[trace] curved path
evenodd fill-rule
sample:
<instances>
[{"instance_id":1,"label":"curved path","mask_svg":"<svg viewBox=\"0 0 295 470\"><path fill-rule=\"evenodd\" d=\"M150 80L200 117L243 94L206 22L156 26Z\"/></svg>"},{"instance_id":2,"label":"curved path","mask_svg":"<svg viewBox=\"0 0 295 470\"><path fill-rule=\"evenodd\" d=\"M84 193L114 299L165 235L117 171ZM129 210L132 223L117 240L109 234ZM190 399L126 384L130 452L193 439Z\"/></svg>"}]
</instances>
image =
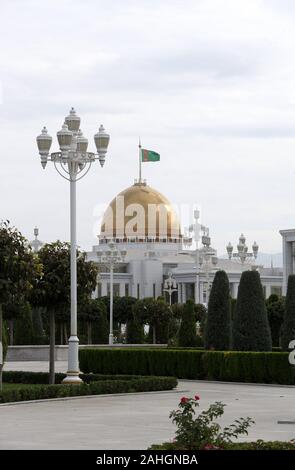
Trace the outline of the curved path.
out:
<instances>
[{"instance_id":1,"label":"curved path","mask_svg":"<svg viewBox=\"0 0 295 470\"><path fill-rule=\"evenodd\" d=\"M180 381L177 391L114 395L55 400L31 403L0 405L0 449L145 449L151 444L165 441L173 438L174 429L169 419L169 412L176 407L181 395L192 396L197 393L201 396L201 410L214 401L221 401L227 404L222 424L229 424L237 418L249 416L255 419L256 424L251 428L248 439L289 440L295 437L295 411L294 407L295 387L234 384L198 381ZM8 363L5 369L40 370L40 363L31 364L19 363ZM294 420L294 424L277 424L277 421L290 421ZM60 363L57 369L64 370L64 364Z\"/></svg>"}]
</instances>

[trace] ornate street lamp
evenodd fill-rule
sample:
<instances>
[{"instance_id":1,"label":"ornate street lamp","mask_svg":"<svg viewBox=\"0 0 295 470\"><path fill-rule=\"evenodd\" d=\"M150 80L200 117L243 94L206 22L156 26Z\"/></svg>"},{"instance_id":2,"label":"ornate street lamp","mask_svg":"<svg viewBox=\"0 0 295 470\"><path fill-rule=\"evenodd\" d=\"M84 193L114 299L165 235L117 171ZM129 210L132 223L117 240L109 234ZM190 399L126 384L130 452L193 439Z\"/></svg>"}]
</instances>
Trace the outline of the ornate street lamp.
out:
<instances>
[{"instance_id":1,"label":"ornate street lamp","mask_svg":"<svg viewBox=\"0 0 295 470\"><path fill-rule=\"evenodd\" d=\"M237 252L233 252L233 247L230 241L226 247L229 259L236 258L243 264L244 264L247 259L252 259L256 260L257 258L259 246L258 245L255 240L252 246L252 253L248 252L248 247L246 244L246 239L245 237L242 233L239 239L239 243L237 245Z\"/></svg>"},{"instance_id":2,"label":"ornate street lamp","mask_svg":"<svg viewBox=\"0 0 295 470\"><path fill-rule=\"evenodd\" d=\"M110 326L109 341L109 345L113 345L113 276L114 266L119 263L121 263L125 261L126 254L126 250L119 250L116 245L116 244L113 240L108 243L108 250L104 252L102 251L97 251L97 255L100 263L105 265L109 267L110 273Z\"/></svg>"},{"instance_id":3,"label":"ornate street lamp","mask_svg":"<svg viewBox=\"0 0 295 470\"><path fill-rule=\"evenodd\" d=\"M45 126L37 139L37 143L41 160L41 164L44 170L49 160L53 163L56 170L62 177L70 182L70 221L71 243L71 332L69 340L68 355L68 368L67 375L63 382L69 384L80 383L78 354L79 344L79 340L77 336L77 266L76 217L76 182L85 176L90 169L92 164L98 159L103 167L110 138L101 124L98 132L94 137L97 153L93 152L87 152L88 140L82 134L80 130L80 117L78 117L74 108L71 108L69 115L66 118L61 130L57 132L57 137L60 149L60 152L49 153L52 143L52 139Z\"/></svg>"},{"instance_id":4,"label":"ornate street lamp","mask_svg":"<svg viewBox=\"0 0 295 470\"><path fill-rule=\"evenodd\" d=\"M163 291L168 293L169 297L169 304L171 307L172 303L172 294L178 290L177 288L177 284L176 280L172 277L172 272L170 272L168 273L168 277L164 282L164 286Z\"/></svg>"}]
</instances>

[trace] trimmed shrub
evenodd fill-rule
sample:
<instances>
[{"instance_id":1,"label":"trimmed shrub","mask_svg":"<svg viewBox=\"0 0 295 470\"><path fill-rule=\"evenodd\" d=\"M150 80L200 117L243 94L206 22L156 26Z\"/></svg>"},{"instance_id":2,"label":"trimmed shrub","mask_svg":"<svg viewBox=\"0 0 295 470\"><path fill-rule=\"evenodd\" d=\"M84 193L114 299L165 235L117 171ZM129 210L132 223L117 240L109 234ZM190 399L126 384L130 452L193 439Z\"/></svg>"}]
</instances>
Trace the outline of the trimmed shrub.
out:
<instances>
[{"instance_id":1,"label":"trimmed shrub","mask_svg":"<svg viewBox=\"0 0 295 470\"><path fill-rule=\"evenodd\" d=\"M284 320L281 331L281 345L283 350L287 351L290 341L295 339L295 275L290 275L288 278L288 282L286 299Z\"/></svg>"},{"instance_id":2,"label":"trimmed shrub","mask_svg":"<svg viewBox=\"0 0 295 470\"><path fill-rule=\"evenodd\" d=\"M295 445L294 441L270 441L256 440L258 441L246 442L233 442L224 444L222 450L275 450L279 451L286 450L295 450ZM176 443L172 442L165 442L162 444L155 444L151 446L148 450L167 450L171 451L176 450L187 450L186 448ZM193 450L201 450L196 448Z\"/></svg>"},{"instance_id":3,"label":"trimmed shrub","mask_svg":"<svg viewBox=\"0 0 295 470\"><path fill-rule=\"evenodd\" d=\"M285 302L284 298L279 297L273 294L267 299L266 304L267 311L269 323L271 331L273 349L275 347L279 347L280 343L280 338L281 326L282 326L285 314Z\"/></svg>"},{"instance_id":4,"label":"trimmed shrub","mask_svg":"<svg viewBox=\"0 0 295 470\"><path fill-rule=\"evenodd\" d=\"M117 380L119 379L109 380L92 381L79 385L44 385L36 386L5 390L0 393L0 403L56 398L74 396L93 395L119 393L145 392L149 391L170 390L176 387L177 383L176 378L170 377L138 377L127 380Z\"/></svg>"},{"instance_id":5,"label":"trimmed shrub","mask_svg":"<svg viewBox=\"0 0 295 470\"><path fill-rule=\"evenodd\" d=\"M193 300L190 299L186 301L184 306L183 313L179 330L178 337L178 342L179 346L186 347L190 347L197 346L198 340L197 341L196 326L195 309L195 305Z\"/></svg>"},{"instance_id":6,"label":"trimmed shrub","mask_svg":"<svg viewBox=\"0 0 295 470\"><path fill-rule=\"evenodd\" d=\"M238 290L238 295L233 325L233 349L243 351L271 351L272 346L270 329L268 321L263 291L258 271L243 271Z\"/></svg>"},{"instance_id":7,"label":"trimmed shrub","mask_svg":"<svg viewBox=\"0 0 295 470\"><path fill-rule=\"evenodd\" d=\"M230 301L230 293L228 277L225 271L216 271L209 299L208 310L205 332L205 348L211 350L226 350L230 349L231 337Z\"/></svg>"},{"instance_id":8,"label":"trimmed shrub","mask_svg":"<svg viewBox=\"0 0 295 470\"><path fill-rule=\"evenodd\" d=\"M166 349L156 350L146 349L142 350L138 349L89 349L79 351L80 366L84 373L115 374L147 375L160 376L170 376L187 379L201 379L261 383L295 384L295 368L291 367L288 361L288 352L270 352L210 351L187 349Z\"/></svg>"},{"instance_id":9,"label":"trimmed shrub","mask_svg":"<svg viewBox=\"0 0 295 470\"><path fill-rule=\"evenodd\" d=\"M144 341L144 328L142 324L140 323L136 317L132 317L127 320L126 329L126 340L128 344L142 344Z\"/></svg>"}]
</instances>

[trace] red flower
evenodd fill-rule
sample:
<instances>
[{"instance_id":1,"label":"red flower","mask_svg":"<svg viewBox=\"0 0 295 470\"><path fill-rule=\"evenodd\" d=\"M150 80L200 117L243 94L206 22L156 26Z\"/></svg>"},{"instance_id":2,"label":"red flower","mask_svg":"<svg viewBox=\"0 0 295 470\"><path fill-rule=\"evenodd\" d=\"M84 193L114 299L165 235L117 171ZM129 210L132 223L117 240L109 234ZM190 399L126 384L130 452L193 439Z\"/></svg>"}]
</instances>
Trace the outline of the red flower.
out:
<instances>
[{"instance_id":1,"label":"red flower","mask_svg":"<svg viewBox=\"0 0 295 470\"><path fill-rule=\"evenodd\" d=\"M182 397L180 402L183 403L187 403L189 399L186 397L184 396Z\"/></svg>"},{"instance_id":2,"label":"red flower","mask_svg":"<svg viewBox=\"0 0 295 470\"><path fill-rule=\"evenodd\" d=\"M194 397L196 401L200 400L200 396L199 395L195 395L195 397Z\"/></svg>"},{"instance_id":3,"label":"red flower","mask_svg":"<svg viewBox=\"0 0 295 470\"><path fill-rule=\"evenodd\" d=\"M208 443L209 444L205 444L203 448L203 450L217 450L220 448L212 444Z\"/></svg>"}]
</instances>

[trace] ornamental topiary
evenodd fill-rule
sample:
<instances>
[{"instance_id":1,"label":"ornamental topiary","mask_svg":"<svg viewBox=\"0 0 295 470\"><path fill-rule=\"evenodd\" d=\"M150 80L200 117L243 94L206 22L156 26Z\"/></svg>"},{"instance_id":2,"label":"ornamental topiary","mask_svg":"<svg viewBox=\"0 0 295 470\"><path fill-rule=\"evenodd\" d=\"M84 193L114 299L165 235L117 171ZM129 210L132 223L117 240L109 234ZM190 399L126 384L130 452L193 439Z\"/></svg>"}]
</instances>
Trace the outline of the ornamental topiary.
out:
<instances>
[{"instance_id":1,"label":"ornamental topiary","mask_svg":"<svg viewBox=\"0 0 295 470\"><path fill-rule=\"evenodd\" d=\"M230 294L228 277L225 271L217 271L215 275L209 299L207 319L205 330L205 348L211 350L226 350L230 349L231 337L230 301Z\"/></svg>"},{"instance_id":2,"label":"ornamental topiary","mask_svg":"<svg viewBox=\"0 0 295 470\"><path fill-rule=\"evenodd\" d=\"M196 331L196 326L195 311L194 309L195 305L193 300L188 299L184 306L183 313L179 330L178 335L178 345L182 347L192 347L197 346L198 342Z\"/></svg>"},{"instance_id":3,"label":"ornamental topiary","mask_svg":"<svg viewBox=\"0 0 295 470\"><path fill-rule=\"evenodd\" d=\"M272 345L270 328L268 321L263 291L258 271L243 271L240 281L233 325L233 349L244 351L271 351Z\"/></svg>"}]
</instances>

